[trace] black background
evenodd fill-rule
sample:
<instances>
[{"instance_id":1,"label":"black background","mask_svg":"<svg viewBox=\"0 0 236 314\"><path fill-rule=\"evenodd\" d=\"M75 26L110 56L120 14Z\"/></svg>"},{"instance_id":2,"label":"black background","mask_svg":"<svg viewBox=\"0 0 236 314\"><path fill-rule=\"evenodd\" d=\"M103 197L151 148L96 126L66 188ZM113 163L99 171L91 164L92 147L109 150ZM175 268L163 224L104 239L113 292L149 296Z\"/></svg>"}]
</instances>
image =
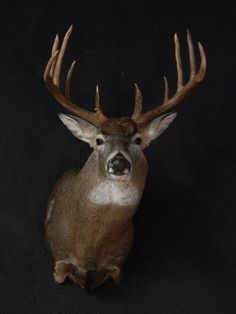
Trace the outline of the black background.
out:
<instances>
[{"instance_id":1,"label":"black background","mask_svg":"<svg viewBox=\"0 0 236 314\"><path fill-rule=\"evenodd\" d=\"M63 1L32 1L1 3L0 54L1 157L0 266L0 313L171 313L235 313L236 245L235 172L236 92L235 66L236 56L235 36L233 32L236 8L232 0L218 4L214 1L145 1L141 2ZM71 135L57 118L57 113L64 110L50 96L43 83L42 76L55 34L63 35L71 23L75 26L66 55L64 71L74 58L78 60L72 86L73 100L92 110L94 103L95 85L99 83L104 110L108 116L129 115L133 110L134 90L133 83L137 82L142 89L145 111L161 102L163 87L162 77L166 73L173 93L176 80L173 39L174 32L178 32L181 41L186 76L188 74L185 29L190 28L195 44L199 39L205 47L208 60L206 80L178 108L179 116L167 131L145 151L149 162L149 173L143 199L135 218L135 243L125 266L125 280L119 287L110 282L89 293L82 292L78 285L68 282L60 286L54 284L52 274L53 270L44 238L44 219L47 199L54 184L67 169L82 166L90 152L86 144L80 142Z\"/></svg>"}]
</instances>

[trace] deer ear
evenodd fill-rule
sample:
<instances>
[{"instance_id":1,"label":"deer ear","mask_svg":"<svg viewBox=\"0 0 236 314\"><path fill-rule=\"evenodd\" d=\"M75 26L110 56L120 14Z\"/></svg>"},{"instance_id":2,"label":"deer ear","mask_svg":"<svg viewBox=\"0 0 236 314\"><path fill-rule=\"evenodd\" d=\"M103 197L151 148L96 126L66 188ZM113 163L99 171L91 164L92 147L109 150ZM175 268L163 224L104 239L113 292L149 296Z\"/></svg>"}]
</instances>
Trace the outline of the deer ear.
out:
<instances>
[{"instance_id":1,"label":"deer ear","mask_svg":"<svg viewBox=\"0 0 236 314\"><path fill-rule=\"evenodd\" d=\"M75 137L90 144L91 144L92 139L93 140L97 133L97 127L96 127L90 123L77 117L72 115L64 114L60 113L58 115L60 119L64 124L72 133Z\"/></svg>"},{"instance_id":2,"label":"deer ear","mask_svg":"<svg viewBox=\"0 0 236 314\"><path fill-rule=\"evenodd\" d=\"M165 114L159 117L158 117L152 121L146 126L141 130L142 137L143 141L143 146L146 147L150 144L151 141L155 139L163 133L169 126L173 121L176 118L177 114L176 112L172 112L172 113Z\"/></svg>"}]
</instances>

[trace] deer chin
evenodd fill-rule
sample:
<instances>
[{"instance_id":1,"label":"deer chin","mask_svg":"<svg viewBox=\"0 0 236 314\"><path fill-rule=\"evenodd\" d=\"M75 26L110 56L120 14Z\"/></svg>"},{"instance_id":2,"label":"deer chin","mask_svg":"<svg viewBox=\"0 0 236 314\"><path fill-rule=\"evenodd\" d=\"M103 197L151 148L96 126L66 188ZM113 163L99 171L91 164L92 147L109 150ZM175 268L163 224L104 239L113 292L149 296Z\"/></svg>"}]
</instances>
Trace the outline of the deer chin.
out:
<instances>
[{"instance_id":1,"label":"deer chin","mask_svg":"<svg viewBox=\"0 0 236 314\"><path fill-rule=\"evenodd\" d=\"M129 179L129 174L123 174L119 175L113 174L108 174L110 179L113 181L128 181Z\"/></svg>"},{"instance_id":2,"label":"deer chin","mask_svg":"<svg viewBox=\"0 0 236 314\"><path fill-rule=\"evenodd\" d=\"M109 168L107 172L108 177L112 180L123 181L127 181L129 179L130 175L130 170L126 169L122 172L116 172L116 174L112 168Z\"/></svg>"}]
</instances>

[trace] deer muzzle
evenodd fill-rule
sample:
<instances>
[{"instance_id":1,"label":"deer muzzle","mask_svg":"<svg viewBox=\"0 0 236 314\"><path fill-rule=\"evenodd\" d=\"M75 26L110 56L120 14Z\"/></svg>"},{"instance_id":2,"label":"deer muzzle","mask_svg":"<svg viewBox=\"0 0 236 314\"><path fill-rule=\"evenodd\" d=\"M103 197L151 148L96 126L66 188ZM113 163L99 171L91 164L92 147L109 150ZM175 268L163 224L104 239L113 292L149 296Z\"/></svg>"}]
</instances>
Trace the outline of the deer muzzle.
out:
<instances>
[{"instance_id":1,"label":"deer muzzle","mask_svg":"<svg viewBox=\"0 0 236 314\"><path fill-rule=\"evenodd\" d=\"M107 165L107 172L110 174L120 176L128 174L130 172L131 166L130 162L128 161L122 153L118 153L111 159L110 159Z\"/></svg>"}]
</instances>

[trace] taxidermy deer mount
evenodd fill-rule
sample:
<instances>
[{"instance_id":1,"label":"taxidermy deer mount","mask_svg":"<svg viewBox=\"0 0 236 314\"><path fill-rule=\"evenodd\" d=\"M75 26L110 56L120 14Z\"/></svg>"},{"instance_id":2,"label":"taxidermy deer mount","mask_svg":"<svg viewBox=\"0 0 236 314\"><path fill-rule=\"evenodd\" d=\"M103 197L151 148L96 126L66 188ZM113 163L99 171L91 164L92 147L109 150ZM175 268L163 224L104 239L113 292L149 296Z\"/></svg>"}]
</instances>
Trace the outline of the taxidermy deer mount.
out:
<instances>
[{"instance_id":1,"label":"taxidermy deer mount","mask_svg":"<svg viewBox=\"0 0 236 314\"><path fill-rule=\"evenodd\" d=\"M64 95L60 88L60 73L64 55L72 29L71 25L64 38L59 49L59 36L57 34L52 49L51 56L47 64L44 75L46 86L55 99L74 115L59 114L59 118L72 133L77 138L88 143L94 150L81 170L73 170L66 172L56 185L49 199L45 223L47 239L54 261L54 278L57 283L63 283L67 277L77 283L83 288L95 288L111 277L117 285L121 280L123 263L131 248L133 239L133 225L132 218L139 204L144 189L148 165L142 150L153 140L163 133L175 118L177 113L171 111L194 88L204 79L206 68L206 57L202 45L198 43L201 60L199 70L196 71L194 48L189 31L187 31L187 40L189 55L190 78L186 84L183 83L183 73L179 41L176 33L174 37L177 74L177 90L173 96L169 97L168 80L164 77L165 90L163 104L142 114L142 96L138 87L135 83L135 105L132 117L107 118L101 110L98 86L96 87L95 112L91 112L73 103L70 96L70 86L72 73L75 65L75 60L71 66L67 75Z\"/></svg>"}]
</instances>

